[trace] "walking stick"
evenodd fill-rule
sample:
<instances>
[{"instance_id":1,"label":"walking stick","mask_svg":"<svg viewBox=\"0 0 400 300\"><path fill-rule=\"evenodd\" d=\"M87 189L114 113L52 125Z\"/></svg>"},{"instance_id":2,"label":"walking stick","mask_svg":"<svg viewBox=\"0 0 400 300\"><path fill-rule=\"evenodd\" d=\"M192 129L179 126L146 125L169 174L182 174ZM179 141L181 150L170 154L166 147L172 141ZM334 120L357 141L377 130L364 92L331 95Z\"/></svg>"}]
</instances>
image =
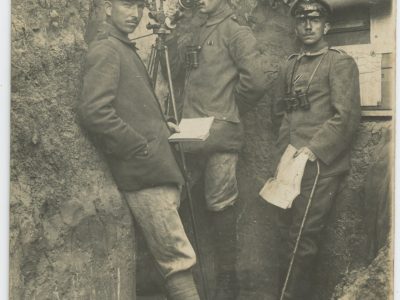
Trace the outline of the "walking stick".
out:
<instances>
[{"instance_id":1,"label":"walking stick","mask_svg":"<svg viewBox=\"0 0 400 300\"><path fill-rule=\"evenodd\" d=\"M298 247L304 227L312 202L316 187L319 179L320 173L320 166L318 160L317 163L317 172L315 180L310 194L306 208L302 221L293 251L288 269L283 287L280 296L280 300L284 300L284 295L286 291L287 285L290 278L291 273Z\"/></svg>"}]
</instances>

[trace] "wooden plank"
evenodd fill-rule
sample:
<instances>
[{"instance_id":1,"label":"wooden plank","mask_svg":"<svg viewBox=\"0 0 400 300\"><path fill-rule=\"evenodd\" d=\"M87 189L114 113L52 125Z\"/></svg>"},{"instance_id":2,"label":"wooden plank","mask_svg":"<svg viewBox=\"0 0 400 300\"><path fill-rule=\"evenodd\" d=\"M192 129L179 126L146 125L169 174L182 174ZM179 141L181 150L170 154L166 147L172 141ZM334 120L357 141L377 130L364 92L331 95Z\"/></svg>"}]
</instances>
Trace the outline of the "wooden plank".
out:
<instances>
[{"instance_id":1,"label":"wooden plank","mask_svg":"<svg viewBox=\"0 0 400 300\"><path fill-rule=\"evenodd\" d=\"M391 110L362 110L361 115L363 117L393 117L393 111Z\"/></svg>"},{"instance_id":2,"label":"wooden plank","mask_svg":"<svg viewBox=\"0 0 400 300\"><path fill-rule=\"evenodd\" d=\"M381 66L382 56L381 54L377 54L372 51L371 45L359 45L345 46L341 47L350 55L354 58L358 66L360 75L360 83L361 105L364 106L377 106L381 101L382 94L381 93L381 83L382 73Z\"/></svg>"}]
</instances>

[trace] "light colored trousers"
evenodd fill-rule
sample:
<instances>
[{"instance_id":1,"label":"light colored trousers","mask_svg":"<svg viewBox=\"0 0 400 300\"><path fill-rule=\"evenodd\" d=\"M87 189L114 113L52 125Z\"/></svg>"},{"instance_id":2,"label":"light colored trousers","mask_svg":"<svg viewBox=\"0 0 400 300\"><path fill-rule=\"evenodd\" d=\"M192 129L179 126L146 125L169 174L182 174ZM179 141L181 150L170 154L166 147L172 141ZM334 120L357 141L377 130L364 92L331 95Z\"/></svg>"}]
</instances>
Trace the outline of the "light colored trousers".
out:
<instances>
[{"instance_id":1,"label":"light colored trousers","mask_svg":"<svg viewBox=\"0 0 400 300\"><path fill-rule=\"evenodd\" d=\"M238 187L236 176L236 169L238 161L238 153L219 152L208 155L191 155L188 161L192 182L190 183L194 184L204 175L204 189L206 205L208 210L216 212L221 211L235 204L239 196Z\"/></svg>"},{"instance_id":2,"label":"light colored trousers","mask_svg":"<svg viewBox=\"0 0 400 300\"><path fill-rule=\"evenodd\" d=\"M165 185L133 192L122 192L123 195L136 221L142 230L148 246L154 258L161 273L165 278L177 272L190 269L196 262L196 256L184 230L178 211L180 203L180 191L177 187Z\"/></svg>"}]
</instances>

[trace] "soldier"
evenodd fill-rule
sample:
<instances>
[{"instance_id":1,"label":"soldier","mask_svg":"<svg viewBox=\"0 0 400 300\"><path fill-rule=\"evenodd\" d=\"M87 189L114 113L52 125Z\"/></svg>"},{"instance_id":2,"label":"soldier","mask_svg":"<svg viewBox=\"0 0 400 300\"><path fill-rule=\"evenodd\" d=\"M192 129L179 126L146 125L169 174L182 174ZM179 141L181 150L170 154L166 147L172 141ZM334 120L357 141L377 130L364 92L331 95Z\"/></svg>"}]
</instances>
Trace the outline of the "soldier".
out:
<instances>
[{"instance_id":1,"label":"soldier","mask_svg":"<svg viewBox=\"0 0 400 300\"><path fill-rule=\"evenodd\" d=\"M78 107L80 118L83 126L89 133L95 143L103 152L117 185L144 234L149 248L166 282L166 288L171 300L200 300L192 276L191 269L196 260L194 251L185 233L177 211L180 201L180 187L183 183L183 178L167 139L176 126L166 122L144 65L136 52L135 45L128 39L128 35L134 31L142 16L144 3L138 0L105 0L105 10L107 17L105 27L90 45L87 55L81 98Z\"/></svg>"},{"instance_id":2,"label":"soldier","mask_svg":"<svg viewBox=\"0 0 400 300\"><path fill-rule=\"evenodd\" d=\"M320 175L315 190L312 203L303 230L285 293L281 299L311 299L309 292L310 277L318 249L318 238L323 228L344 174L349 170L350 145L359 124L360 114L359 74L355 61L343 51L328 47L325 37L330 27L329 20L331 9L324 0L297 0L291 8L291 14L295 19L295 32L303 47L300 53L291 55L280 71L277 93L275 100L279 100L275 106L277 112L283 113L277 145L280 156L289 144L298 149L296 154L305 153L309 159L306 166L301 186L301 194L295 199L291 209L281 211L279 218L280 231L283 244L281 264L283 279L286 275L295 243L318 171Z\"/></svg>"},{"instance_id":3,"label":"soldier","mask_svg":"<svg viewBox=\"0 0 400 300\"><path fill-rule=\"evenodd\" d=\"M206 205L210 213L215 235L215 257L217 276L217 287L213 299L221 300L225 299L234 300L238 292L238 286L235 268L236 258L236 223L235 204L238 200L239 195L236 178L236 167L238 160L238 155L243 143L243 126L240 118L243 113L255 106L256 102L262 97L267 85L264 72L262 70L261 53L256 47L256 40L250 28L239 25L237 19L228 5L226 0L200 0L199 9L206 17L186 54L185 84L182 97L183 101L182 115L184 118L215 117L209 137L204 143L185 144L185 149L188 154L189 167L192 172L192 178L196 178L196 171L201 171L205 184L204 188ZM167 43L170 49L172 65L175 69L174 73L178 73L179 58L185 55L178 55L185 51L179 40L172 38Z\"/></svg>"}]
</instances>

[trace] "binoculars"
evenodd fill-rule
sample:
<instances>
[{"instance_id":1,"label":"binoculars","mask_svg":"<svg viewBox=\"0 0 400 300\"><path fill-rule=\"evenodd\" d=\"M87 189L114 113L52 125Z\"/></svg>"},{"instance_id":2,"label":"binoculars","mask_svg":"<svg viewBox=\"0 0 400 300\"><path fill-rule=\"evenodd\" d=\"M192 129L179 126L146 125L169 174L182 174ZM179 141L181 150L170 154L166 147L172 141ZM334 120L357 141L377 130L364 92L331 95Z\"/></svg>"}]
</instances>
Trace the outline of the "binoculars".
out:
<instances>
[{"instance_id":1,"label":"binoculars","mask_svg":"<svg viewBox=\"0 0 400 300\"><path fill-rule=\"evenodd\" d=\"M305 110L309 110L310 108L310 102L309 102L307 93L300 90L296 90L294 95L286 95L284 99L283 100L286 105L286 111L289 112L295 111L299 109Z\"/></svg>"},{"instance_id":2,"label":"binoculars","mask_svg":"<svg viewBox=\"0 0 400 300\"><path fill-rule=\"evenodd\" d=\"M197 45L189 45L191 46L186 46L186 52L185 57L186 67L189 69L194 69L198 67L199 65L199 53L201 49L201 46Z\"/></svg>"}]
</instances>

